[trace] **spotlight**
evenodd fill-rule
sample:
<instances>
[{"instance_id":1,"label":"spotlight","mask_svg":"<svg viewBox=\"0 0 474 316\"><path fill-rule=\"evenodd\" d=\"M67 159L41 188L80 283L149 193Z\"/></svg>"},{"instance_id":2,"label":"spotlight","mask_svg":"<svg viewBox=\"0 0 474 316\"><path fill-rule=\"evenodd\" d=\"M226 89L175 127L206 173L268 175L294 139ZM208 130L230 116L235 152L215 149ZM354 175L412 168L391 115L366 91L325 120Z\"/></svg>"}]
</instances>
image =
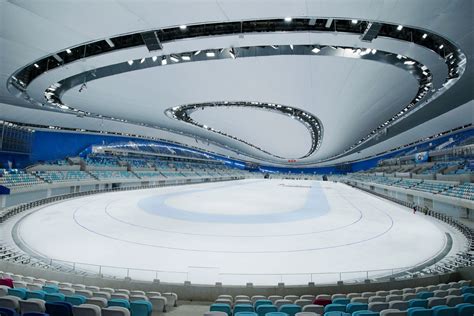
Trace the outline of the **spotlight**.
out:
<instances>
[{"instance_id":1,"label":"spotlight","mask_svg":"<svg viewBox=\"0 0 474 316\"><path fill-rule=\"evenodd\" d=\"M179 59L176 57L172 55L171 57L170 55L170 59L174 62L179 62Z\"/></svg>"},{"instance_id":2,"label":"spotlight","mask_svg":"<svg viewBox=\"0 0 474 316\"><path fill-rule=\"evenodd\" d=\"M145 59L146 58L142 58L140 62L141 64L144 63Z\"/></svg>"},{"instance_id":3,"label":"spotlight","mask_svg":"<svg viewBox=\"0 0 474 316\"><path fill-rule=\"evenodd\" d=\"M206 56L209 57L215 57L215 53L213 52L206 52Z\"/></svg>"},{"instance_id":4,"label":"spotlight","mask_svg":"<svg viewBox=\"0 0 474 316\"><path fill-rule=\"evenodd\" d=\"M408 60L409 61L405 61L404 64L407 65L413 65L416 63L414 61Z\"/></svg>"},{"instance_id":5,"label":"spotlight","mask_svg":"<svg viewBox=\"0 0 474 316\"><path fill-rule=\"evenodd\" d=\"M291 44L289 45L291 50L295 49L293 48L295 47Z\"/></svg>"},{"instance_id":6,"label":"spotlight","mask_svg":"<svg viewBox=\"0 0 474 316\"><path fill-rule=\"evenodd\" d=\"M152 59L154 63L157 59L157 56L153 56Z\"/></svg>"},{"instance_id":7,"label":"spotlight","mask_svg":"<svg viewBox=\"0 0 474 316\"><path fill-rule=\"evenodd\" d=\"M278 46L272 45L271 46L272 48L276 50L278 49Z\"/></svg>"},{"instance_id":8,"label":"spotlight","mask_svg":"<svg viewBox=\"0 0 474 316\"><path fill-rule=\"evenodd\" d=\"M194 52L194 56L196 56L201 53L201 50L197 50L199 51Z\"/></svg>"},{"instance_id":9,"label":"spotlight","mask_svg":"<svg viewBox=\"0 0 474 316\"><path fill-rule=\"evenodd\" d=\"M167 65L167 60L165 55L162 59L162 63L160 64L164 65Z\"/></svg>"},{"instance_id":10,"label":"spotlight","mask_svg":"<svg viewBox=\"0 0 474 316\"><path fill-rule=\"evenodd\" d=\"M439 47L439 49L443 49L444 45L442 43Z\"/></svg>"},{"instance_id":11,"label":"spotlight","mask_svg":"<svg viewBox=\"0 0 474 316\"><path fill-rule=\"evenodd\" d=\"M185 25L181 25L179 26L180 30L182 30L183 31L187 29L187 26Z\"/></svg>"},{"instance_id":12,"label":"spotlight","mask_svg":"<svg viewBox=\"0 0 474 316\"><path fill-rule=\"evenodd\" d=\"M69 49L66 49L67 54L71 54L73 52Z\"/></svg>"},{"instance_id":13,"label":"spotlight","mask_svg":"<svg viewBox=\"0 0 474 316\"><path fill-rule=\"evenodd\" d=\"M35 63L34 65L36 68L40 68L39 65Z\"/></svg>"},{"instance_id":14,"label":"spotlight","mask_svg":"<svg viewBox=\"0 0 474 316\"><path fill-rule=\"evenodd\" d=\"M402 25L398 25L397 27L397 31L401 31L403 28L403 26Z\"/></svg>"},{"instance_id":15,"label":"spotlight","mask_svg":"<svg viewBox=\"0 0 474 316\"><path fill-rule=\"evenodd\" d=\"M358 20L354 19L352 19L351 22L353 24L357 24L358 22Z\"/></svg>"},{"instance_id":16,"label":"spotlight","mask_svg":"<svg viewBox=\"0 0 474 316\"><path fill-rule=\"evenodd\" d=\"M316 54L320 52L320 49L316 47L312 49L312 52Z\"/></svg>"},{"instance_id":17,"label":"spotlight","mask_svg":"<svg viewBox=\"0 0 474 316\"><path fill-rule=\"evenodd\" d=\"M426 39L427 38L427 34L425 32L422 36L422 39Z\"/></svg>"},{"instance_id":18,"label":"spotlight","mask_svg":"<svg viewBox=\"0 0 474 316\"><path fill-rule=\"evenodd\" d=\"M133 60L129 60L128 63L130 66L135 62Z\"/></svg>"},{"instance_id":19,"label":"spotlight","mask_svg":"<svg viewBox=\"0 0 474 316\"><path fill-rule=\"evenodd\" d=\"M285 16L284 21L288 23L292 21L292 17L286 17Z\"/></svg>"},{"instance_id":20,"label":"spotlight","mask_svg":"<svg viewBox=\"0 0 474 316\"><path fill-rule=\"evenodd\" d=\"M191 57L187 55L183 55L182 57L181 55L182 60L186 61L190 61L191 59Z\"/></svg>"},{"instance_id":21,"label":"spotlight","mask_svg":"<svg viewBox=\"0 0 474 316\"><path fill-rule=\"evenodd\" d=\"M378 51L376 49L372 49L371 52L373 54L374 54Z\"/></svg>"}]
</instances>

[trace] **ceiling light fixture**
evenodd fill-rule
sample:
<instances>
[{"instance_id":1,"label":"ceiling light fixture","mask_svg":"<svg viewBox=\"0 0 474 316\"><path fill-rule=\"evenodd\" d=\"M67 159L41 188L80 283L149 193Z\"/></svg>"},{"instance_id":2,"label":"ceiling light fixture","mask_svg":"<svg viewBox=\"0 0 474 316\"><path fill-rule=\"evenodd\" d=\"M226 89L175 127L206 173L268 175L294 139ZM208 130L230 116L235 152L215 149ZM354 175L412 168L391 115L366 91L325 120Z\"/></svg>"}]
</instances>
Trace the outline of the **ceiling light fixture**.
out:
<instances>
[{"instance_id":1,"label":"ceiling light fixture","mask_svg":"<svg viewBox=\"0 0 474 316\"><path fill-rule=\"evenodd\" d=\"M439 49L443 49L444 45L442 43L439 47Z\"/></svg>"},{"instance_id":2,"label":"ceiling light fixture","mask_svg":"<svg viewBox=\"0 0 474 316\"><path fill-rule=\"evenodd\" d=\"M164 65L167 65L167 59L165 55L162 59L162 63L160 64Z\"/></svg>"},{"instance_id":3,"label":"ceiling light fixture","mask_svg":"<svg viewBox=\"0 0 474 316\"><path fill-rule=\"evenodd\" d=\"M170 55L170 59L174 62L179 62L179 59L175 56L172 55L171 57Z\"/></svg>"},{"instance_id":4,"label":"ceiling light fixture","mask_svg":"<svg viewBox=\"0 0 474 316\"><path fill-rule=\"evenodd\" d=\"M358 22L358 20L354 19L352 19L351 22L353 24L357 24Z\"/></svg>"},{"instance_id":5,"label":"ceiling light fixture","mask_svg":"<svg viewBox=\"0 0 474 316\"><path fill-rule=\"evenodd\" d=\"M426 39L427 37L427 33L425 33L422 35L422 39Z\"/></svg>"},{"instance_id":6,"label":"ceiling light fixture","mask_svg":"<svg viewBox=\"0 0 474 316\"><path fill-rule=\"evenodd\" d=\"M191 57L187 55L183 55L182 57L181 55L182 60L186 61L190 61L191 59Z\"/></svg>"},{"instance_id":7,"label":"ceiling light fixture","mask_svg":"<svg viewBox=\"0 0 474 316\"><path fill-rule=\"evenodd\" d=\"M284 21L288 23L292 21L292 17L286 17L285 16Z\"/></svg>"},{"instance_id":8,"label":"ceiling light fixture","mask_svg":"<svg viewBox=\"0 0 474 316\"><path fill-rule=\"evenodd\" d=\"M144 64L145 58L142 58L140 61L141 65L143 62Z\"/></svg>"},{"instance_id":9,"label":"ceiling light fixture","mask_svg":"<svg viewBox=\"0 0 474 316\"><path fill-rule=\"evenodd\" d=\"M211 51L212 52L206 52L206 56L209 57L215 57L215 53Z\"/></svg>"},{"instance_id":10,"label":"ceiling light fixture","mask_svg":"<svg viewBox=\"0 0 474 316\"><path fill-rule=\"evenodd\" d=\"M201 53L201 50L197 50L199 51L194 52L194 56L196 56Z\"/></svg>"},{"instance_id":11,"label":"ceiling light fixture","mask_svg":"<svg viewBox=\"0 0 474 316\"><path fill-rule=\"evenodd\" d=\"M291 44L289 45L291 50L295 49L293 48L295 47Z\"/></svg>"},{"instance_id":12,"label":"ceiling light fixture","mask_svg":"<svg viewBox=\"0 0 474 316\"><path fill-rule=\"evenodd\" d=\"M185 25L181 25L179 26L180 30L182 30L183 31L187 29L187 26Z\"/></svg>"},{"instance_id":13,"label":"ceiling light fixture","mask_svg":"<svg viewBox=\"0 0 474 316\"><path fill-rule=\"evenodd\" d=\"M34 65L36 68L40 68L39 65L35 63Z\"/></svg>"},{"instance_id":14,"label":"ceiling light fixture","mask_svg":"<svg viewBox=\"0 0 474 316\"><path fill-rule=\"evenodd\" d=\"M71 54L73 52L69 49L66 49L67 54Z\"/></svg>"},{"instance_id":15,"label":"ceiling light fixture","mask_svg":"<svg viewBox=\"0 0 474 316\"><path fill-rule=\"evenodd\" d=\"M408 60L403 63L406 65L413 65L416 63L414 61Z\"/></svg>"},{"instance_id":16,"label":"ceiling light fixture","mask_svg":"<svg viewBox=\"0 0 474 316\"><path fill-rule=\"evenodd\" d=\"M157 59L157 56L153 56L152 59L154 63Z\"/></svg>"},{"instance_id":17,"label":"ceiling light fixture","mask_svg":"<svg viewBox=\"0 0 474 316\"><path fill-rule=\"evenodd\" d=\"M230 55L232 59L235 59L236 58L236 54L235 53L234 48L231 47L229 50L229 55Z\"/></svg>"},{"instance_id":18,"label":"ceiling light fixture","mask_svg":"<svg viewBox=\"0 0 474 316\"><path fill-rule=\"evenodd\" d=\"M312 49L312 52L316 54L320 52L320 49L316 47Z\"/></svg>"},{"instance_id":19,"label":"ceiling light fixture","mask_svg":"<svg viewBox=\"0 0 474 316\"><path fill-rule=\"evenodd\" d=\"M403 26L402 25L398 25L397 27L397 31L401 31L403 28Z\"/></svg>"},{"instance_id":20,"label":"ceiling light fixture","mask_svg":"<svg viewBox=\"0 0 474 316\"><path fill-rule=\"evenodd\" d=\"M134 63L134 60L129 60L128 63L130 66Z\"/></svg>"}]
</instances>

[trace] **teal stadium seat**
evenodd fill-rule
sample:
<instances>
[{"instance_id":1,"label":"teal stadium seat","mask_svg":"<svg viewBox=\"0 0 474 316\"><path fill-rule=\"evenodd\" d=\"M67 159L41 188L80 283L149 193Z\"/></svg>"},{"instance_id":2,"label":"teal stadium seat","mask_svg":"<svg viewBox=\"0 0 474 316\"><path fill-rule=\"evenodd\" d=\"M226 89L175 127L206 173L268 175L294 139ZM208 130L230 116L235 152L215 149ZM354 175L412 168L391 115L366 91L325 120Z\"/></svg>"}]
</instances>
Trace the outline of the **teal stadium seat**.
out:
<instances>
[{"instance_id":1,"label":"teal stadium seat","mask_svg":"<svg viewBox=\"0 0 474 316\"><path fill-rule=\"evenodd\" d=\"M47 302L64 302L65 300L65 295L61 293L46 293L45 295L45 299L43 299Z\"/></svg>"},{"instance_id":2,"label":"teal stadium seat","mask_svg":"<svg viewBox=\"0 0 474 316\"><path fill-rule=\"evenodd\" d=\"M130 308L131 316L150 316L152 311L152 304L148 301L142 300L138 300L130 303Z\"/></svg>"},{"instance_id":3,"label":"teal stadium seat","mask_svg":"<svg viewBox=\"0 0 474 316\"><path fill-rule=\"evenodd\" d=\"M239 312L235 314L233 315L235 316L259 316L254 312Z\"/></svg>"},{"instance_id":4,"label":"teal stadium seat","mask_svg":"<svg viewBox=\"0 0 474 316\"><path fill-rule=\"evenodd\" d=\"M43 286L43 291L45 291L47 293L57 293L59 292L59 288L57 286L51 285L47 285Z\"/></svg>"},{"instance_id":5,"label":"teal stadium seat","mask_svg":"<svg viewBox=\"0 0 474 316\"><path fill-rule=\"evenodd\" d=\"M21 299L25 299L26 297L27 290L23 288L9 288L8 291L8 295L14 296L19 298Z\"/></svg>"},{"instance_id":6,"label":"teal stadium seat","mask_svg":"<svg viewBox=\"0 0 474 316\"><path fill-rule=\"evenodd\" d=\"M219 303L215 303L210 306L210 311L219 311L227 313L228 316L232 315L232 311L230 306L227 304Z\"/></svg>"},{"instance_id":7,"label":"teal stadium seat","mask_svg":"<svg viewBox=\"0 0 474 316\"><path fill-rule=\"evenodd\" d=\"M350 303L350 299L344 298L337 298L332 301L333 304L339 304L346 305Z\"/></svg>"},{"instance_id":8,"label":"teal stadium seat","mask_svg":"<svg viewBox=\"0 0 474 316\"><path fill-rule=\"evenodd\" d=\"M128 300L124 299L110 299L108 302L108 307L114 306L123 307L129 309L130 309L130 302Z\"/></svg>"},{"instance_id":9,"label":"teal stadium seat","mask_svg":"<svg viewBox=\"0 0 474 316\"><path fill-rule=\"evenodd\" d=\"M474 304L464 303L460 304L459 303L456 307L457 311L457 316L470 316L474 315Z\"/></svg>"},{"instance_id":10,"label":"teal stadium seat","mask_svg":"<svg viewBox=\"0 0 474 316\"><path fill-rule=\"evenodd\" d=\"M267 313L276 312L278 311L277 307L274 305L261 305L257 307L256 310L258 316L266 316Z\"/></svg>"},{"instance_id":11,"label":"teal stadium seat","mask_svg":"<svg viewBox=\"0 0 474 316\"><path fill-rule=\"evenodd\" d=\"M256 311L258 307L262 305L273 305L272 301L270 300L258 300L254 303L254 307Z\"/></svg>"},{"instance_id":12,"label":"teal stadium seat","mask_svg":"<svg viewBox=\"0 0 474 316\"><path fill-rule=\"evenodd\" d=\"M26 294L26 299L34 298L35 299L40 299L44 300L44 299L46 292L39 290L35 290L37 291L27 291Z\"/></svg>"},{"instance_id":13,"label":"teal stadium seat","mask_svg":"<svg viewBox=\"0 0 474 316\"><path fill-rule=\"evenodd\" d=\"M332 311L330 312L324 313L324 316L351 316L351 314L343 312L337 311Z\"/></svg>"},{"instance_id":14,"label":"teal stadium seat","mask_svg":"<svg viewBox=\"0 0 474 316\"><path fill-rule=\"evenodd\" d=\"M429 309L421 307L412 307L407 309L407 316L432 316L433 312L431 309Z\"/></svg>"},{"instance_id":15,"label":"teal stadium seat","mask_svg":"<svg viewBox=\"0 0 474 316\"><path fill-rule=\"evenodd\" d=\"M254 312L254 309L252 305L248 304L239 304L235 305L233 310L234 316L236 313L243 312Z\"/></svg>"},{"instance_id":16,"label":"teal stadium seat","mask_svg":"<svg viewBox=\"0 0 474 316\"><path fill-rule=\"evenodd\" d=\"M289 316L293 316L297 313L301 312L302 310L301 306L294 304L285 304L281 306L280 305L279 312L287 313Z\"/></svg>"},{"instance_id":17,"label":"teal stadium seat","mask_svg":"<svg viewBox=\"0 0 474 316\"><path fill-rule=\"evenodd\" d=\"M65 297L65 301L70 303L74 306L80 305L86 303L86 297L81 295L70 295Z\"/></svg>"},{"instance_id":18,"label":"teal stadium seat","mask_svg":"<svg viewBox=\"0 0 474 316\"><path fill-rule=\"evenodd\" d=\"M352 316L379 316L379 313L377 312L375 312L367 310L362 310L364 311L354 311L356 312L352 313Z\"/></svg>"},{"instance_id":19,"label":"teal stadium seat","mask_svg":"<svg viewBox=\"0 0 474 316\"><path fill-rule=\"evenodd\" d=\"M457 316L457 310L455 307L441 306L434 306L433 308L432 306L433 316Z\"/></svg>"},{"instance_id":20,"label":"teal stadium seat","mask_svg":"<svg viewBox=\"0 0 474 316\"><path fill-rule=\"evenodd\" d=\"M465 294L467 293L474 294L474 287L470 286L472 287L465 286L461 288L462 293Z\"/></svg>"},{"instance_id":21,"label":"teal stadium seat","mask_svg":"<svg viewBox=\"0 0 474 316\"><path fill-rule=\"evenodd\" d=\"M409 308L413 307L417 307L428 308L428 301L425 299L413 299L408 301L409 305Z\"/></svg>"},{"instance_id":22,"label":"teal stadium seat","mask_svg":"<svg viewBox=\"0 0 474 316\"><path fill-rule=\"evenodd\" d=\"M417 298L422 299L427 299L431 297L434 297L434 293L432 292L422 291L424 292L421 292L417 293Z\"/></svg>"},{"instance_id":23,"label":"teal stadium seat","mask_svg":"<svg viewBox=\"0 0 474 316\"><path fill-rule=\"evenodd\" d=\"M325 313L335 311L341 312L345 312L346 310L346 306L342 304L332 304L332 303L325 306L324 311Z\"/></svg>"},{"instance_id":24,"label":"teal stadium seat","mask_svg":"<svg viewBox=\"0 0 474 316\"><path fill-rule=\"evenodd\" d=\"M363 311L368 309L368 304L362 303L348 303L350 304L346 305L346 312L351 314L357 311Z\"/></svg>"},{"instance_id":25,"label":"teal stadium seat","mask_svg":"<svg viewBox=\"0 0 474 316\"><path fill-rule=\"evenodd\" d=\"M283 312L270 312L264 315L265 316L287 316L289 315Z\"/></svg>"},{"instance_id":26,"label":"teal stadium seat","mask_svg":"<svg viewBox=\"0 0 474 316\"><path fill-rule=\"evenodd\" d=\"M474 304L474 294L468 293L462 295L464 299L464 303L467 303Z\"/></svg>"}]
</instances>

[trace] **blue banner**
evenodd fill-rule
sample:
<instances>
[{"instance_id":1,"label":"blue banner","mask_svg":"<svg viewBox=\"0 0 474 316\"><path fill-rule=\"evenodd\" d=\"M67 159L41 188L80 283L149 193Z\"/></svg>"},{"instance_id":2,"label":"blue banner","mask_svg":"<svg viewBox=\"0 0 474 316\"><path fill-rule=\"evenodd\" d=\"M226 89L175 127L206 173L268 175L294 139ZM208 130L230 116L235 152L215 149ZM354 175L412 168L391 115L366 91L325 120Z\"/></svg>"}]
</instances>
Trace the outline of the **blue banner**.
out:
<instances>
[{"instance_id":1,"label":"blue banner","mask_svg":"<svg viewBox=\"0 0 474 316\"><path fill-rule=\"evenodd\" d=\"M415 162L417 163L426 162L428 159L428 152L425 151L425 152L416 153L415 156Z\"/></svg>"}]
</instances>

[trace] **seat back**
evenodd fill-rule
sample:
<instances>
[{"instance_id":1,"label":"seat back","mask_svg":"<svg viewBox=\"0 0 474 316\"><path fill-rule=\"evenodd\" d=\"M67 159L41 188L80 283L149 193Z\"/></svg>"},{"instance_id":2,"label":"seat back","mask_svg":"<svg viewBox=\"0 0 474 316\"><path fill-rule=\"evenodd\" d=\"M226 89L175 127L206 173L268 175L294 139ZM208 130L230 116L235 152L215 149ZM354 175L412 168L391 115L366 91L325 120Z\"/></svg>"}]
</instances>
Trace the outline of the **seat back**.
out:
<instances>
[{"instance_id":1,"label":"seat back","mask_svg":"<svg viewBox=\"0 0 474 316\"><path fill-rule=\"evenodd\" d=\"M346 312L351 314L357 311L369 310L368 309L368 304L362 303L348 303L350 304L346 305Z\"/></svg>"},{"instance_id":2,"label":"seat back","mask_svg":"<svg viewBox=\"0 0 474 316\"><path fill-rule=\"evenodd\" d=\"M0 315L11 316L16 316L18 315L15 310L15 309L3 307L0 307Z\"/></svg>"},{"instance_id":3,"label":"seat back","mask_svg":"<svg viewBox=\"0 0 474 316\"><path fill-rule=\"evenodd\" d=\"M152 305L149 301L143 300L138 300L140 301L135 301L130 303L130 310L132 315L135 316L147 316L151 315L152 309Z\"/></svg>"},{"instance_id":4,"label":"seat back","mask_svg":"<svg viewBox=\"0 0 474 316\"><path fill-rule=\"evenodd\" d=\"M7 308L15 310L19 310L19 301L20 299L18 297L14 296L7 295L7 296L0 297L0 307Z\"/></svg>"},{"instance_id":5,"label":"seat back","mask_svg":"<svg viewBox=\"0 0 474 316\"><path fill-rule=\"evenodd\" d=\"M72 306L70 303L66 302L47 302L45 303L46 311L50 316L72 316Z\"/></svg>"},{"instance_id":6,"label":"seat back","mask_svg":"<svg viewBox=\"0 0 474 316\"><path fill-rule=\"evenodd\" d=\"M101 316L101 309L99 306L91 304L83 304L79 306L74 306L72 307L74 316Z\"/></svg>"},{"instance_id":7,"label":"seat back","mask_svg":"<svg viewBox=\"0 0 474 316\"><path fill-rule=\"evenodd\" d=\"M130 316L130 311L126 308L125 307L113 306L113 307L102 308L102 316Z\"/></svg>"},{"instance_id":8,"label":"seat back","mask_svg":"<svg viewBox=\"0 0 474 316\"><path fill-rule=\"evenodd\" d=\"M75 306L78 305L84 304L86 302L87 298L81 295L69 295L65 297L65 301L70 303Z\"/></svg>"},{"instance_id":9,"label":"seat back","mask_svg":"<svg viewBox=\"0 0 474 316\"><path fill-rule=\"evenodd\" d=\"M121 307L129 309L130 307L130 303L128 300L122 299L112 299L108 301L108 307L112 307L116 306L117 307Z\"/></svg>"},{"instance_id":10,"label":"seat back","mask_svg":"<svg viewBox=\"0 0 474 316\"><path fill-rule=\"evenodd\" d=\"M45 312L45 303L43 300L37 299L31 299L27 300L23 300L19 301L20 309L21 313L34 312L41 312L41 313Z\"/></svg>"},{"instance_id":11,"label":"seat back","mask_svg":"<svg viewBox=\"0 0 474 316\"><path fill-rule=\"evenodd\" d=\"M278 310L276 306L274 305L260 305L254 310L256 311L258 316L264 316L268 313L273 312L277 312Z\"/></svg>"},{"instance_id":12,"label":"seat back","mask_svg":"<svg viewBox=\"0 0 474 316\"><path fill-rule=\"evenodd\" d=\"M293 316L297 313L302 311L302 310L301 306L294 304L284 304L286 305L282 305L279 309L279 312L282 312L288 314L289 316Z\"/></svg>"}]
</instances>

